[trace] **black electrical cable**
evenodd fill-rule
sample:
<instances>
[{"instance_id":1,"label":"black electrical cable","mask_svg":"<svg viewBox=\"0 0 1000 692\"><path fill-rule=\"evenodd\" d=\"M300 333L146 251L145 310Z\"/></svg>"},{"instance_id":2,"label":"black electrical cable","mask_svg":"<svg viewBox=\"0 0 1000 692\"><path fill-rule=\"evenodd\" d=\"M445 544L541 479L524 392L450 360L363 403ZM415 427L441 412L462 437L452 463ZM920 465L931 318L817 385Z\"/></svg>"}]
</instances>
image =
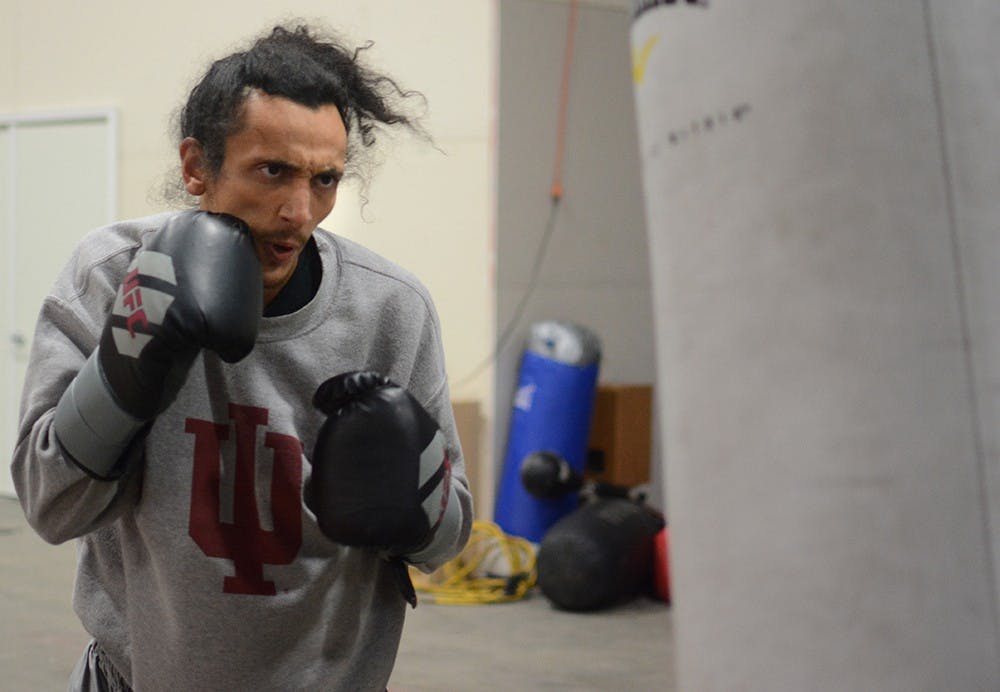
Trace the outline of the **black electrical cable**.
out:
<instances>
[{"instance_id":1,"label":"black electrical cable","mask_svg":"<svg viewBox=\"0 0 1000 692\"><path fill-rule=\"evenodd\" d=\"M553 196L551 203L548 218L529 277L528 288L516 307L512 316L500 334L491 353L468 374L449 386L453 389L457 389L473 380L487 368L494 363L509 341L523 316L529 300L536 288L540 274L548 249L549 243L555 227L560 198Z\"/></svg>"}]
</instances>

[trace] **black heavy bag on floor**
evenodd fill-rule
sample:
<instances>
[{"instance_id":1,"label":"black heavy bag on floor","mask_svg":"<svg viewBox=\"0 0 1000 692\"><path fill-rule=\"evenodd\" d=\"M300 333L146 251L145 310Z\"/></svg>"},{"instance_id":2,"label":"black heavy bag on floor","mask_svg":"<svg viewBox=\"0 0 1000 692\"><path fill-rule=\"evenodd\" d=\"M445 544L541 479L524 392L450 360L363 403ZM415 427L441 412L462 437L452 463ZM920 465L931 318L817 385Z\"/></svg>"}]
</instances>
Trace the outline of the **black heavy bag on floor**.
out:
<instances>
[{"instance_id":1,"label":"black heavy bag on floor","mask_svg":"<svg viewBox=\"0 0 1000 692\"><path fill-rule=\"evenodd\" d=\"M636 502L621 498L599 498L581 506L555 523L544 536L537 554L538 583L544 595L558 608L576 611L598 610L635 597L651 583L654 537L665 524L662 517Z\"/></svg>"}]
</instances>

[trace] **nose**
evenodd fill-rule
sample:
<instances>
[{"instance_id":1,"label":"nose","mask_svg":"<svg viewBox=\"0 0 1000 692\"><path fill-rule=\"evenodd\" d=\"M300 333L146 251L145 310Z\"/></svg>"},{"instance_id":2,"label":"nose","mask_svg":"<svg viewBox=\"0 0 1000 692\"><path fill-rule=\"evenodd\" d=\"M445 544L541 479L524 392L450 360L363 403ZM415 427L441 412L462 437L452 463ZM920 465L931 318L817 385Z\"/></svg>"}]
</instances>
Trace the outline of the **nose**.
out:
<instances>
[{"instance_id":1,"label":"nose","mask_svg":"<svg viewBox=\"0 0 1000 692\"><path fill-rule=\"evenodd\" d=\"M311 192L308 185L296 184L288 189L279 211L280 218L285 222L297 228L306 224L310 219Z\"/></svg>"}]
</instances>

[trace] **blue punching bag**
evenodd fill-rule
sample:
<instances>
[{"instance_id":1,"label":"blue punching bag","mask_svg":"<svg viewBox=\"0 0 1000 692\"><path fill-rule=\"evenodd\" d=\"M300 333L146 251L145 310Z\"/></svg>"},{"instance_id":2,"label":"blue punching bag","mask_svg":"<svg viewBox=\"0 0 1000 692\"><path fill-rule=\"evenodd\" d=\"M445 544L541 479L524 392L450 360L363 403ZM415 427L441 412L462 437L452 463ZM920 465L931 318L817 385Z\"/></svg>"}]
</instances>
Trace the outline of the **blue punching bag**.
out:
<instances>
[{"instance_id":1,"label":"blue punching bag","mask_svg":"<svg viewBox=\"0 0 1000 692\"><path fill-rule=\"evenodd\" d=\"M545 321L532 325L523 356L514 399L502 476L495 505L494 520L505 532L538 543L550 526L577 507L579 501L575 492L556 498L539 498L528 493L521 480L521 465L530 455L543 453L562 458L576 473L583 474L600 358L600 342L594 333L578 325L555 321Z\"/></svg>"}]
</instances>

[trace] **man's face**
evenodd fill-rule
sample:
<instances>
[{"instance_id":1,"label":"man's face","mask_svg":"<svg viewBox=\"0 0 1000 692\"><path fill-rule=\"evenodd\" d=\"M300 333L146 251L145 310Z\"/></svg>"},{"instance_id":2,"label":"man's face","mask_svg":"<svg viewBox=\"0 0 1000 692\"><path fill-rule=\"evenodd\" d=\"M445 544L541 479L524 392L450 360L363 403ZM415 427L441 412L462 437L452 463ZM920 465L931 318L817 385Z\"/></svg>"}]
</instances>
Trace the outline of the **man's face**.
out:
<instances>
[{"instance_id":1,"label":"man's face","mask_svg":"<svg viewBox=\"0 0 1000 692\"><path fill-rule=\"evenodd\" d=\"M343 174L347 148L347 132L337 109L333 104L313 109L284 98L253 91L246 101L242 129L228 138L222 168L215 176L205 172L199 144L187 139L180 147L185 184L189 193L200 197L200 209L207 211L228 213L245 221L250 228L262 269L264 304L269 303L287 282L296 268L299 256L320 221L330 213L335 202L338 184Z\"/></svg>"}]
</instances>

